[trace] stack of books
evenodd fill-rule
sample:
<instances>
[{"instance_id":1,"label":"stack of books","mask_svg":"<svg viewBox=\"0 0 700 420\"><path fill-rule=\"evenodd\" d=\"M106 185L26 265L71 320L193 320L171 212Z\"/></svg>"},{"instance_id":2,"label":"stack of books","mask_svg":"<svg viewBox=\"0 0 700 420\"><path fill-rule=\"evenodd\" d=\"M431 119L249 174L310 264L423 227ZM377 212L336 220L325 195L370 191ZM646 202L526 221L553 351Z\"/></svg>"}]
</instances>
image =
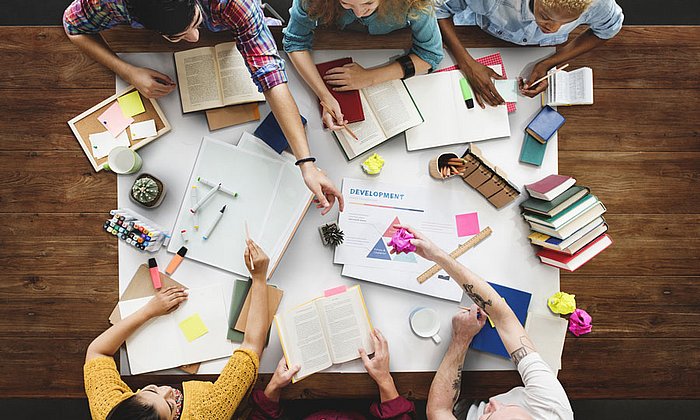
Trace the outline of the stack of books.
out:
<instances>
[{"instance_id":1,"label":"stack of books","mask_svg":"<svg viewBox=\"0 0 700 420\"><path fill-rule=\"evenodd\" d=\"M572 177L560 175L550 175L539 181L525 186L531 197L521 204L523 218L529 223L532 232L528 237L531 243L540 247L537 254L542 263L570 271L575 271L612 244L611 238L606 234L608 227L603 216L606 210L603 204L587 187L576 185L576 180Z\"/></svg>"}]
</instances>

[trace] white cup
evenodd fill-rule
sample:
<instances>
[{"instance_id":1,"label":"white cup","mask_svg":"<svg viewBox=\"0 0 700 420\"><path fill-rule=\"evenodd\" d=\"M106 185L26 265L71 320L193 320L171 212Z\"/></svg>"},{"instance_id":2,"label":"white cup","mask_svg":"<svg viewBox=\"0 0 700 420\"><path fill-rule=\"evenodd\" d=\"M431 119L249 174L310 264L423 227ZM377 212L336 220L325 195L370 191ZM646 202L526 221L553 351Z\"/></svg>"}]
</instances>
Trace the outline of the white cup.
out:
<instances>
[{"instance_id":1,"label":"white cup","mask_svg":"<svg viewBox=\"0 0 700 420\"><path fill-rule=\"evenodd\" d=\"M412 330L417 336L425 338L432 338L435 343L438 344L442 341L438 334L440 327L440 321L437 313L433 308L419 307L412 311L409 317L409 322Z\"/></svg>"},{"instance_id":2,"label":"white cup","mask_svg":"<svg viewBox=\"0 0 700 420\"><path fill-rule=\"evenodd\" d=\"M104 169L110 170L118 174L133 174L140 170L142 163L142 159L136 152L129 148L122 146L118 146L111 150L108 155L108 160L106 164L103 165Z\"/></svg>"}]
</instances>

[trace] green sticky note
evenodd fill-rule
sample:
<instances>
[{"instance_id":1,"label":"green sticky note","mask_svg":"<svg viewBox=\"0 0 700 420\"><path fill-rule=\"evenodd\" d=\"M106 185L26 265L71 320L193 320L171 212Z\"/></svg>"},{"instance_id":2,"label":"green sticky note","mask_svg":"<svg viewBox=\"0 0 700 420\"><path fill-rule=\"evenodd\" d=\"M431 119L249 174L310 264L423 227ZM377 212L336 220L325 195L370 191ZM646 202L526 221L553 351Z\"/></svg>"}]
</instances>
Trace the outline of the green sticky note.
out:
<instances>
[{"instance_id":1,"label":"green sticky note","mask_svg":"<svg viewBox=\"0 0 700 420\"><path fill-rule=\"evenodd\" d=\"M125 117L132 117L140 114L145 112L145 109L139 93L136 89L134 91L122 96L117 99L120 107Z\"/></svg>"},{"instance_id":2,"label":"green sticky note","mask_svg":"<svg viewBox=\"0 0 700 420\"><path fill-rule=\"evenodd\" d=\"M196 339L202 336L209 331L198 313L195 314L187 318L179 323L179 326L188 341L191 342Z\"/></svg>"}]
</instances>

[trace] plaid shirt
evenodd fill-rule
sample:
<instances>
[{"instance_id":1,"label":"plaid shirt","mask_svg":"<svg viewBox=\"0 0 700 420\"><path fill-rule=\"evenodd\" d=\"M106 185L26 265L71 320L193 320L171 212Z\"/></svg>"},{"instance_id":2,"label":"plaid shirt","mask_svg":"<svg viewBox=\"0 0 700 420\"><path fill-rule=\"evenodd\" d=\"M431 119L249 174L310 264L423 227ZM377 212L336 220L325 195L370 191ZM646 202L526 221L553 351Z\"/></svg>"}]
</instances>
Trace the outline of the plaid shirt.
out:
<instances>
[{"instance_id":1,"label":"plaid shirt","mask_svg":"<svg viewBox=\"0 0 700 420\"><path fill-rule=\"evenodd\" d=\"M264 17L258 0L198 0L204 13L203 23L210 31L217 32L228 30L232 31L238 48L244 58L253 80L261 92L287 81L284 62L278 53L276 44L269 29L264 23ZM124 0L74 0L64 12L63 23L66 32L72 35L97 33L115 26L127 24L135 28L144 27L130 16Z\"/></svg>"}]
</instances>

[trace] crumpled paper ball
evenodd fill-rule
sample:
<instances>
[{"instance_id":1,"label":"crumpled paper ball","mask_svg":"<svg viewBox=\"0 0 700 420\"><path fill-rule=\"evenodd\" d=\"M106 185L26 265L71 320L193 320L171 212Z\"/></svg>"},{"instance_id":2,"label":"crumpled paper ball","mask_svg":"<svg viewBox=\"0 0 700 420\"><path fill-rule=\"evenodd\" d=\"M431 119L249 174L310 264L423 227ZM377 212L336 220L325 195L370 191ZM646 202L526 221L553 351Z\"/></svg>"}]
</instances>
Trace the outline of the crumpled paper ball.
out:
<instances>
[{"instance_id":1,"label":"crumpled paper ball","mask_svg":"<svg viewBox=\"0 0 700 420\"><path fill-rule=\"evenodd\" d=\"M576 306L575 295L570 294L563 292L557 292L551 296L548 300L548 305L551 311L557 314L561 314L565 315L574 312Z\"/></svg>"},{"instance_id":2,"label":"crumpled paper ball","mask_svg":"<svg viewBox=\"0 0 700 420\"><path fill-rule=\"evenodd\" d=\"M385 162L381 156L376 153L374 153L361 164L362 168L364 172L370 175L374 175L379 174Z\"/></svg>"},{"instance_id":3,"label":"crumpled paper ball","mask_svg":"<svg viewBox=\"0 0 700 420\"><path fill-rule=\"evenodd\" d=\"M394 250L397 254L403 252L407 253L416 251L415 245L411 244L410 239L415 239L414 235L409 232L404 228L400 228L396 230L388 244L389 245L394 247Z\"/></svg>"},{"instance_id":4,"label":"crumpled paper ball","mask_svg":"<svg viewBox=\"0 0 700 420\"><path fill-rule=\"evenodd\" d=\"M571 315L569 319L569 330L577 337L584 334L591 332L592 328L592 319L590 315L584 310L580 309L576 309Z\"/></svg>"}]
</instances>

